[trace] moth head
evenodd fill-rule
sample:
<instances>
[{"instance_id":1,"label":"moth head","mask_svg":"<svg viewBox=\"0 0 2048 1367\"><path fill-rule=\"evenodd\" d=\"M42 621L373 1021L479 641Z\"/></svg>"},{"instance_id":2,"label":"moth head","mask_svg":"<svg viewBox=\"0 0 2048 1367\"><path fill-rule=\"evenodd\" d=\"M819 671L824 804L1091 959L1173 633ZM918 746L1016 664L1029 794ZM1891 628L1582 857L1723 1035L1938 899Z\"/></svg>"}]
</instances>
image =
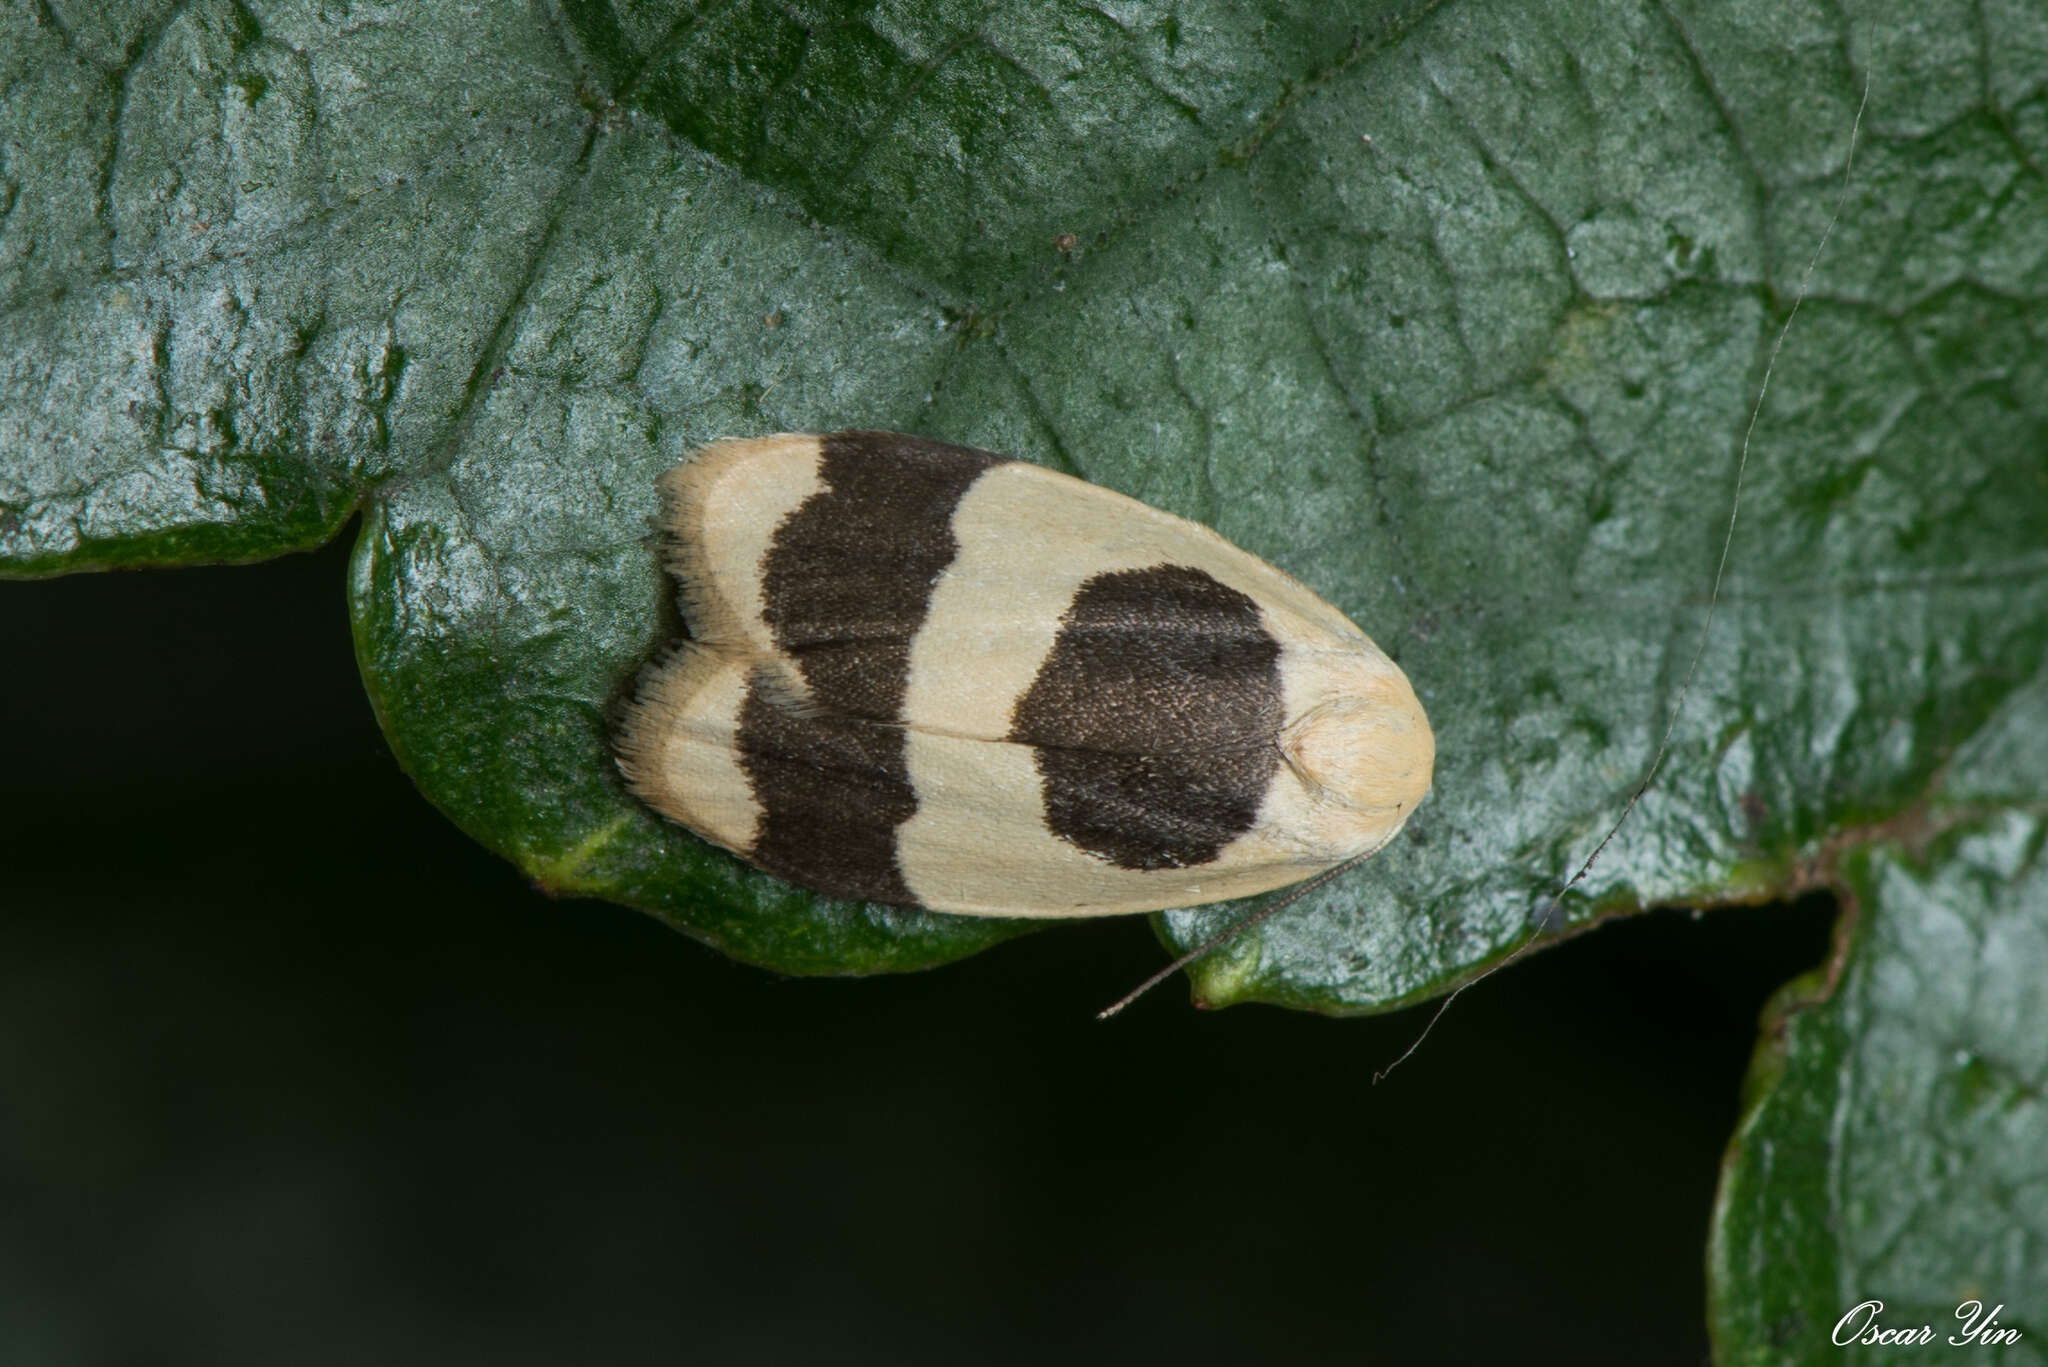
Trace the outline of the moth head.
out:
<instances>
[{"instance_id":1,"label":"moth head","mask_svg":"<svg viewBox=\"0 0 2048 1367\"><path fill-rule=\"evenodd\" d=\"M1287 762L1321 795L1364 816L1389 823L1388 835L1402 824L1429 790L1433 773L1434 741L1426 716L1405 676L1389 664L1384 671L1373 671L1340 694L1325 699L1294 720L1282 735Z\"/></svg>"}]
</instances>

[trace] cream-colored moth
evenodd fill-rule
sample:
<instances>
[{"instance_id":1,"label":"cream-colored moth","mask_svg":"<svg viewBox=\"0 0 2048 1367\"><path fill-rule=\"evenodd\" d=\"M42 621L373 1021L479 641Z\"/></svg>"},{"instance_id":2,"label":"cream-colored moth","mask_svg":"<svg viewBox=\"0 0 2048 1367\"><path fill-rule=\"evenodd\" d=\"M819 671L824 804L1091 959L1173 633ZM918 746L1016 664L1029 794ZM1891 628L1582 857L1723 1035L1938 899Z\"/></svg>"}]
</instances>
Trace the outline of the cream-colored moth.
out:
<instances>
[{"instance_id":1,"label":"cream-colored moth","mask_svg":"<svg viewBox=\"0 0 2048 1367\"><path fill-rule=\"evenodd\" d=\"M1434 757L1432 731L1405 675L1359 628L1295 580L1205 528L1056 471L914 436L859 431L715 442L664 475L662 524L692 638L645 680L617 736L621 767L633 791L661 813L773 874L835 896L965 914L1046 917L1143 912L1249 896L1338 868L1386 845L1429 790Z\"/></svg>"}]
</instances>

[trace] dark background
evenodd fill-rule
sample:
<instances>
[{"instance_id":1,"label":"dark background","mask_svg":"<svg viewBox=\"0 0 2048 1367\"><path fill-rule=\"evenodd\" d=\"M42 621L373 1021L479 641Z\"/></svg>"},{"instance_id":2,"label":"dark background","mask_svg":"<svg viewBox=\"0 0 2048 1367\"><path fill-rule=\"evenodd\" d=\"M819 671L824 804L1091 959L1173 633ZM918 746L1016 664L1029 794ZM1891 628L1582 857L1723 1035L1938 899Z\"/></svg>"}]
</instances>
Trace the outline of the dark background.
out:
<instances>
[{"instance_id":1,"label":"dark background","mask_svg":"<svg viewBox=\"0 0 2048 1367\"><path fill-rule=\"evenodd\" d=\"M1410 1043L1431 1009L1339 1022L1253 1007L1199 1014L1169 985L1109 1026L1090 1017L1163 960L1143 918L1058 928L935 973L862 981L788 981L729 961L631 910L541 897L421 800L379 738L350 654L342 545L265 565L0 584L0 715L8 719L0 842L0 1360L10 1364L556 1364L661 1354L693 1363L1161 1361L1681 1363L1705 1360L1702 1253L1716 1177L1763 999L1825 953L1828 903L1637 917L1515 965L1462 997L1413 1059L1379 1088L1369 1077Z\"/></svg>"}]
</instances>

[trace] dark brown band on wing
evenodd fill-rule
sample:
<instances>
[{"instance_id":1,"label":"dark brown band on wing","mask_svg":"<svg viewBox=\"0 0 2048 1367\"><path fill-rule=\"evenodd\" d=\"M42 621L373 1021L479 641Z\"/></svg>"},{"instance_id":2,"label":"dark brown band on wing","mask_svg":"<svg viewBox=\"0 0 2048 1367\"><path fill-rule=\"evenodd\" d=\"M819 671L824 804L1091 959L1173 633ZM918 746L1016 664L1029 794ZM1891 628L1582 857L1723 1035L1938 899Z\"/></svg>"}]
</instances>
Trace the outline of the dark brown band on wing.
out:
<instances>
[{"instance_id":1,"label":"dark brown band on wing","mask_svg":"<svg viewBox=\"0 0 2048 1367\"><path fill-rule=\"evenodd\" d=\"M903 880L895 850L895 829L915 813L918 802L907 771L902 731L897 726L835 715L806 715L790 705L764 674L755 676L741 710L737 735L741 762L763 814L748 859L766 871L835 896L895 905L916 905L917 899Z\"/></svg>"},{"instance_id":2,"label":"dark brown band on wing","mask_svg":"<svg viewBox=\"0 0 2048 1367\"><path fill-rule=\"evenodd\" d=\"M835 895L892 904L916 904L896 859L895 832L917 809L900 725L913 640L927 617L934 584L959 551L950 519L970 484L1001 458L980 451L891 433L841 432L822 438L819 473L822 486L778 527L762 566L763 615L779 646L795 661L812 695L800 709L757 680L742 711L738 744L763 817L750 858L766 870Z\"/></svg>"},{"instance_id":3,"label":"dark brown band on wing","mask_svg":"<svg viewBox=\"0 0 2048 1367\"><path fill-rule=\"evenodd\" d=\"M824 488L805 501L777 530L763 566L764 617L778 644L795 659L819 706L875 720L898 720L905 692L911 642L927 616L933 584L959 551L950 520L968 486L1000 458L980 451L892 433L842 432L822 438L819 475Z\"/></svg>"},{"instance_id":4,"label":"dark brown band on wing","mask_svg":"<svg viewBox=\"0 0 2048 1367\"><path fill-rule=\"evenodd\" d=\"M1034 746L1048 823L1056 835L1121 868L1148 870L1205 864L1252 826L1280 759L1278 736L1284 717L1279 644L1264 628L1256 601L1194 567L1165 565L1098 575L1083 584L1062 621L1053 649L1013 713L1011 739Z\"/></svg>"}]
</instances>

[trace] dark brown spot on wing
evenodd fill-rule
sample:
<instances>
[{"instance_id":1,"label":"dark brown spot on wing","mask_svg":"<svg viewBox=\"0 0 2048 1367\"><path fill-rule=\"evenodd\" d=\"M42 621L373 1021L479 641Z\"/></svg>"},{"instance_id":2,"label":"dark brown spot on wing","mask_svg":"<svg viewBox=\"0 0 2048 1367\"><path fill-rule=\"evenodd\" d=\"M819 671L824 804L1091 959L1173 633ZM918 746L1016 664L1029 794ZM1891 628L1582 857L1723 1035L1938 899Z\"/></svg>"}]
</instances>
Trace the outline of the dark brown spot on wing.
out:
<instances>
[{"instance_id":1,"label":"dark brown spot on wing","mask_svg":"<svg viewBox=\"0 0 2048 1367\"><path fill-rule=\"evenodd\" d=\"M1048 823L1056 834L1113 865L1138 870L1193 866L1214 860L1225 844L1250 829L1280 759L1278 736L1284 713L1277 641L1264 629L1256 601L1192 566L1165 565L1098 575L1082 585L1063 620L1053 650L1013 713L1011 739L1034 746Z\"/></svg>"}]
</instances>

